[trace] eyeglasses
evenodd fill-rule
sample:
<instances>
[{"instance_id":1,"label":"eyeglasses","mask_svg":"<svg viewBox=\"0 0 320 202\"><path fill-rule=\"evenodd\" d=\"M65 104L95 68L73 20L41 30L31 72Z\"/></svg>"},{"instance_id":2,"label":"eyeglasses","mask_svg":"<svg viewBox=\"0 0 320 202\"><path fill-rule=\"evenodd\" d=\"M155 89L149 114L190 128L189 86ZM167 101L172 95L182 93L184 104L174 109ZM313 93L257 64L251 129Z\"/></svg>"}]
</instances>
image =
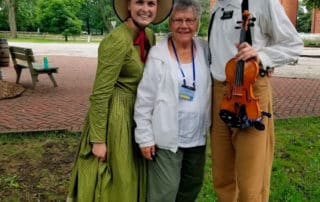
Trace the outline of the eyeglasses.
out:
<instances>
[{"instance_id":1,"label":"eyeglasses","mask_svg":"<svg viewBox=\"0 0 320 202\"><path fill-rule=\"evenodd\" d=\"M177 25L181 25L185 22L188 26L191 26L195 24L197 19L196 18L192 19L188 18L187 19L177 18L171 18L172 22L176 24Z\"/></svg>"}]
</instances>

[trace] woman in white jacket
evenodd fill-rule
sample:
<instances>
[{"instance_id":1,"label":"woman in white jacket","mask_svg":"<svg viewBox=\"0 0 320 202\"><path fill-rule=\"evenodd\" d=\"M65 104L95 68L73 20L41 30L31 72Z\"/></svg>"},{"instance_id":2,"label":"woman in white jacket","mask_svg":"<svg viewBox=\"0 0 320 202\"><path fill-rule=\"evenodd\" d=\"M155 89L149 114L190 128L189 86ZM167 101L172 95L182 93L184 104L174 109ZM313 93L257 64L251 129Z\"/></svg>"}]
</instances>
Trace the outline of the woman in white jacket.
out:
<instances>
[{"instance_id":1,"label":"woman in white jacket","mask_svg":"<svg viewBox=\"0 0 320 202\"><path fill-rule=\"evenodd\" d=\"M147 197L149 202L162 201L195 201L201 188L204 172L206 136L210 128L211 102L211 79L207 59L208 54L206 42L194 36L198 30L200 14L200 7L197 1L189 1L178 0L174 6L169 21L169 26L171 33L150 50L142 79L138 87L134 118L137 125L135 132L135 140L139 144L142 154L148 160L148 178Z\"/></svg>"}]
</instances>

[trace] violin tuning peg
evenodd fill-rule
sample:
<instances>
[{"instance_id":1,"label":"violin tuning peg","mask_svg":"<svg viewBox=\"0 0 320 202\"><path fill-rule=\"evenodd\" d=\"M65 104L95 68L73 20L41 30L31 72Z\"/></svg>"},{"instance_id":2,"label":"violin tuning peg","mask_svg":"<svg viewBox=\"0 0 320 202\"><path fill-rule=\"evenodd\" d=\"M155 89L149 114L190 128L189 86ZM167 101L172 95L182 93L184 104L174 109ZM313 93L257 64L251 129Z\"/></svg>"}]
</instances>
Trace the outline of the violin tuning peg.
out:
<instances>
[{"instance_id":1,"label":"violin tuning peg","mask_svg":"<svg viewBox=\"0 0 320 202\"><path fill-rule=\"evenodd\" d=\"M235 26L235 29L241 29L241 27L239 26Z\"/></svg>"},{"instance_id":2,"label":"violin tuning peg","mask_svg":"<svg viewBox=\"0 0 320 202\"><path fill-rule=\"evenodd\" d=\"M252 27L254 26L254 23L250 23L249 26Z\"/></svg>"},{"instance_id":3,"label":"violin tuning peg","mask_svg":"<svg viewBox=\"0 0 320 202\"><path fill-rule=\"evenodd\" d=\"M257 20L255 19L257 18L253 17L252 16L251 21L255 22Z\"/></svg>"},{"instance_id":4,"label":"violin tuning peg","mask_svg":"<svg viewBox=\"0 0 320 202\"><path fill-rule=\"evenodd\" d=\"M240 24L242 23L242 21L238 21L235 23Z\"/></svg>"}]
</instances>

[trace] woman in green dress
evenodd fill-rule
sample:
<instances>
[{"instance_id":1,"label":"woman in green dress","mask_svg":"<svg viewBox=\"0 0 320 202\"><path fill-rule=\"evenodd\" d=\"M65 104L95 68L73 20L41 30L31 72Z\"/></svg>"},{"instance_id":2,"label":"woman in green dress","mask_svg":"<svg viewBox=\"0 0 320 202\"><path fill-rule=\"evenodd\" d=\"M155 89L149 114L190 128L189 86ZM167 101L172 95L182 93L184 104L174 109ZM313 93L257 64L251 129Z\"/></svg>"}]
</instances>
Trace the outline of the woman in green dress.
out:
<instances>
[{"instance_id":1,"label":"woman in green dress","mask_svg":"<svg viewBox=\"0 0 320 202\"><path fill-rule=\"evenodd\" d=\"M146 165L134 140L133 134L134 130L133 109L136 96L137 86L142 76L145 59L149 48L155 43L155 38L152 31L145 27L151 23L156 24L161 22L169 15L172 5L172 0L114 0L113 3L115 12L123 23L117 27L101 41L98 51L98 63L96 75L90 100L90 106L85 120L79 148L73 169L69 187L69 191L67 201L89 202L93 201L112 202L144 202L146 198Z\"/></svg>"}]
</instances>

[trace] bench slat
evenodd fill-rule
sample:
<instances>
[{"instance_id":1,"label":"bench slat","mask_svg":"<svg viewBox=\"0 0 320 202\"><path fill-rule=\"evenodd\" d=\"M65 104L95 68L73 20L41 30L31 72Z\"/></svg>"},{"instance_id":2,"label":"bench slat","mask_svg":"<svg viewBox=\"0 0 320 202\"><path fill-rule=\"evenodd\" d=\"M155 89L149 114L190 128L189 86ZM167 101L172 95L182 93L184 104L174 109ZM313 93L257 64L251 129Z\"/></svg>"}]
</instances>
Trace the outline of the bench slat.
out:
<instances>
[{"instance_id":1,"label":"bench slat","mask_svg":"<svg viewBox=\"0 0 320 202\"><path fill-rule=\"evenodd\" d=\"M9 47L9 48L12 60L17 74L17 78L16 83L20 82L19 81L22 69L27 68L29 68L31 75L32 79L33 87L34 88L38 79L38 74L42 74L44 73L48 74L49 78L53 83L56 88L57 84L52 74L53 73L57 73L58 71L58 67L53 67L45 68L44 69L43 64L35 63L35 57L34 57L32 49L28 48L12 46Z\"/></svg>"}]
</instances>

